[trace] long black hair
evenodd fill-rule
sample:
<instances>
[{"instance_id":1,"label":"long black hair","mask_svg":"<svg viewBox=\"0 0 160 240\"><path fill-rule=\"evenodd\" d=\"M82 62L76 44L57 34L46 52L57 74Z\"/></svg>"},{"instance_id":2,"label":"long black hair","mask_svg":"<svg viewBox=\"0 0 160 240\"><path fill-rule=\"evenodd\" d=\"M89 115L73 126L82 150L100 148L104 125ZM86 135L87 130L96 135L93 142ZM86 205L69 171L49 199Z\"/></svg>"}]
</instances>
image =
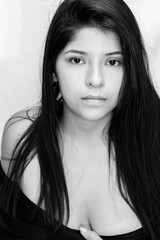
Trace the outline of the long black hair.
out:
<instances>
[{"instance_id":1,"label":"long black hair","mask_svg":"<svg viewBox=\"0 0 160 240\"><path fill-rule=\"evenodd\" d=\"M59 87L57 83L53 83L53 74L56 74L55 64L58 55L64 48L74 37L77 31L85 27L95 27L103 31L110 30L117 34L120 40L124 61L124 66L125 70L123 82L120 90L118 103L112 113L112 117L108 131L109 143L109 156L115 153L116 170L118 186L121 194L125 200L133 210L139 219L146 232L150 235L152 240L160 239L160 100L155 90L150 76L147 57L140 31L134 16L128 6L121 0L64 0L58 8L50 24L46 40L43 63L42 84L42 92L41 105L38 116L17 144L18 151L15 150L13 155L16 159L12 172L11 177L19 181L28 162L37 154L40 166L41 174L41 188L39 204L44 200L47 215L51 225L55 225L55 219L59 219L57 228L63 223L65 212L67 213L66 223L69 218L69 201L59 142L60 132L60 123L63 112L63 102L58 98L59 92Z\"/></svg>"}]
</instances>

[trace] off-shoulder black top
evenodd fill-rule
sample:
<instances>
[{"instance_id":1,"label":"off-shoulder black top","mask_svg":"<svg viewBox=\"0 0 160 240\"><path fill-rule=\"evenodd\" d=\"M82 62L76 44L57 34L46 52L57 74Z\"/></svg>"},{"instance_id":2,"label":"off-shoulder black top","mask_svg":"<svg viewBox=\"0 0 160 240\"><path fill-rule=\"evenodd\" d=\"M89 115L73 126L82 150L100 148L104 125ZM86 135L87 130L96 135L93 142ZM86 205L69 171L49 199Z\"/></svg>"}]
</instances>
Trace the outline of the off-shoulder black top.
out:
<instances>
[{"instance_id":1,"label":"off-shoulder black top","mask_svg":"<svg viewBox=\"0 0 160 240\"><path fill-rule=\"evenodd\" d=\"M15 219L12 215L7 213L5 204L0 201L0 240L84 240L83 236L81 235L79 230L72 229L63 225L54 233L54 229L45 223L43 216L45 211L40 208L36 209L37 207L21 190L18 202L17 213L17 218ZM129 233L119 235L111 236L99 236L104 240L149 240L150 238L146 236L145 231L144 233L143 227L139 229ZM1 187L3 182L6 177L8 182L9 180L11 185L13 182L7 178L0 164L0 185ZM36 214L31 219L32 213L37 209Z\"/></svg>"}]
</instances>

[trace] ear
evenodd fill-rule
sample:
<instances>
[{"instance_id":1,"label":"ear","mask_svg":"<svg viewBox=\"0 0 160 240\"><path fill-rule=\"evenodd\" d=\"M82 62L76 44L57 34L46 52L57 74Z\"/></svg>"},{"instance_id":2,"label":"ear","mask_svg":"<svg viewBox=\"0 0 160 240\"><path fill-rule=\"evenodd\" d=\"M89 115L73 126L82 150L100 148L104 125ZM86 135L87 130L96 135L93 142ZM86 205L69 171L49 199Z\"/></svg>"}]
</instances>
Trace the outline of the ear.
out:
<instances>
[{"instance_id":1,"label":"ear","mask_svg":"<svg viewBox=\"0 0 160 240\"><path fill-rule=\"evenodd\" d=\"M58 82L57 78L55 73L52 74L52 79L53 83Z\"/></svg>"}]
</instances>

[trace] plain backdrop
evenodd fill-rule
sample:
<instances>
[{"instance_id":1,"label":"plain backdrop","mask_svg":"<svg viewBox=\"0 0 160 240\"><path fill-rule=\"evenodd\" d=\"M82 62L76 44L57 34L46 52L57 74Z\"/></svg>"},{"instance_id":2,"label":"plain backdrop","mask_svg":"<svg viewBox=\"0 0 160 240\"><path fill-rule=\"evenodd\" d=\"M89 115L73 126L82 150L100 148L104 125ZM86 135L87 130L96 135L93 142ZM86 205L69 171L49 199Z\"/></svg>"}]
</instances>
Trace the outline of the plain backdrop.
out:
<instances>
[{"instance_id":1,"label":"plain backdrop","mask_svg":"<svg viewBox=\"0 0 160 240\"><path fill-rule=\"evenodd\" d=\"M0 140L3 132L4 125L8 118L18 111L31 105L34 105L41 98L41 74L43 51L47 30L52 17L59 3L59 0L0 0ZM159 11L160 7L160 0L125 0L130 7L136 17L143 35L149 58L151 72L158 93L160 93L160 15Z\"/></svg>"}]
</instances>

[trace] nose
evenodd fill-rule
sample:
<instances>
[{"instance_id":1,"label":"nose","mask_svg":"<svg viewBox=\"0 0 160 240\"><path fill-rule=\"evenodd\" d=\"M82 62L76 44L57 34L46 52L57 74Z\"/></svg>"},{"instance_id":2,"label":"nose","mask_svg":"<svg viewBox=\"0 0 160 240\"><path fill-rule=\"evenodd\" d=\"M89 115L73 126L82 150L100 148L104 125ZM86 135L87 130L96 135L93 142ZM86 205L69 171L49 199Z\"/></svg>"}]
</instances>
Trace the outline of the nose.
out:
<instances>
[{"instance_id":1,"label":"nose","mask_svg":"<svg viewBox=\"0 0 160 240\"><path fill-rule=\"evenodd\" d=\"M86 85L90 87L98 88L103 86L104 84L104 80L102 74L101 67L96 65L92 65L94 66L87 67L89 68L87 73L86 80Z\"/></svg>"}]
</instances>

